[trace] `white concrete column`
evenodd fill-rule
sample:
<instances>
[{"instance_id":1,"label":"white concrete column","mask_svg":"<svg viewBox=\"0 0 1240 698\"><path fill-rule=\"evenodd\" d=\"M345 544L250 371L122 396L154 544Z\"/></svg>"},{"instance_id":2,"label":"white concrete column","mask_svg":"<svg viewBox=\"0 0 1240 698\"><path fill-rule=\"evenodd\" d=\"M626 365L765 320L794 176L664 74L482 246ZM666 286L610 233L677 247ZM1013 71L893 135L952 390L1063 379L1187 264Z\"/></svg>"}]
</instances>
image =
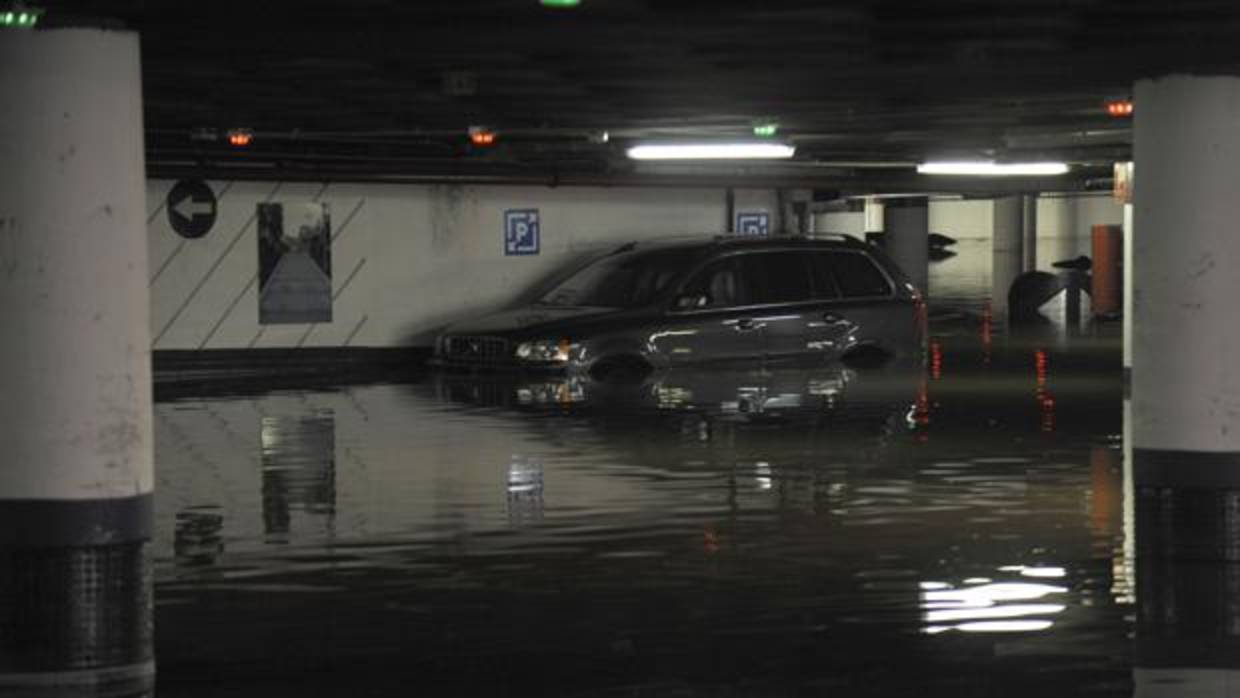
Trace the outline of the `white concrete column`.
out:
<instances>
[{"instance_id":1,"label":"white concrete column","mask_svg":"<svg viewBox=\"0 0 1240 698\"><path fill-rule=\"evenodd\" d=\"M886 252L923 295L928 293L928 249L929 245L928 212L928 202L926 198L903 199L887 207L885 213L886 239L885 246Z\"/></svg>"},{"instance_id":2,"label":"white concrete column","mask_svg":"<svg viewBox=\"0 0 1240 698\"><path fill-rule=\"evenodd\" d=\"M1038 225L1038 194L1026 194L1021 197L1022 213L1022 272L1033 271L1037 269Z\"/></svg>"},{"instance_id":3,"label":"white concrete column","mask_svg":"<svg viewBox=\"0 0 1240 698\"><path fill-rule=\"evenodd\" d=\"M1175 76L1137 82L1135 89L1133 208L1131 225L1132 371L1131 389L1134 486L1136 492L1137 634L1143 639L1134 660L1134 682L1140 695L1221 695L1235 692L1240 644L1234 635L1240 616L1231 600L1240 581L1240 550L1236 533L1240 518L1240 442L1240 322L1236 322L1240 292L1240 200L1235 191L1240 172L1240 132L1235 128L1240 109L1240 77ZM1211 647L1211 651L1186 658L1184 647Z\"/></svg>"},{"instance_id":4,"label":"white concrete column","mask_svg":"<svg viewBox=\"0 0 1240 698\"><path fill-rule=\"evenodd\" d=\"M1235 184L1240 175L1240 132L1235 127L1240 108L1240 78L1176 76L1138 82L1135 90L1136 112L1134 134L1135 171L1132 259L1133 291L1132 392L1134 441L1138 483L1151 481L1144 475L1227 474L1240 483L1240 366L1240 324L1237 320L1240 279L1240 198ZM1205 468L1210 463L1226 465L1225 469Z\"/></svg>"},{"instance_id":5,"label":"white concrete column","mask_svg":"<svg viewBox=\"0 0 1240 698\"><path fill-rule=\"evenodd\" d=\"M26 645L17 657L4 656L10 642L0 642L0 668L0 685L93 682L103 673L140 684L151 677L149 561L146 540L150 537L153 487L149 310L145 224L144 158L138 36L128 32L81 28L45 30L0 30L0 272L0 441L0 547L26 578L16 580L11 570L0 569L0 598L17 589L30 611L26 626L4 627L3 633ZM73 673L46 664L26 665L30 657L60 656L72 648Z\"/></svg>"},{"instance_id":6,"label":"white concrete column","mask_svg":"<svg viewBox=\"0 0 1240 698\"><path fill-rule=\"evenodd\" d=\"M1131 378L1133 347L1134 308L1133 310L1134 279L1133 266L1133 224L1134 208L1133 204L1129 203L1123 205L1123 277L1122 281L1123 323L1123 363L1126 381Z\"/></svg>"},{"instance_id":7,"label":"white concrete column","mask_svg":"<svg viewBox=\"0 0 1240 698\"><path fill-rule=\"evenodd\" d=\"M870 197L865 199L863 218L864 222L864 232L881 232L885 230L884 204L882 200L875 197Z\"/></svg>"},{"instance_id":8,"label":"white concrete column","mask_svg":"<svg viewBox=\"0 0 1240 698\"><path fill-rule=\"evenodd\" d=\"M1013 282L1023 272L1024 256L1024 206L1021 196L1010 196L995 199L993 207L992 272L992 313L1006 315L1008 307L1008 293Z\"/></svg>"}]
</instances>

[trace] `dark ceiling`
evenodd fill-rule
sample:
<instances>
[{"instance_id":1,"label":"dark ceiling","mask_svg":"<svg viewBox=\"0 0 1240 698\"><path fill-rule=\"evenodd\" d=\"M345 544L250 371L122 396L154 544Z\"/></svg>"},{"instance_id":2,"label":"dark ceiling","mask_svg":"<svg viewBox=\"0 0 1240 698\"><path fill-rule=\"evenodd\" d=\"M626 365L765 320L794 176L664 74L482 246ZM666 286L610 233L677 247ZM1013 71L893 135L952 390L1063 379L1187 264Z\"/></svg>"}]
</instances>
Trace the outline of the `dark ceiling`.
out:
<instances>
[{"instance_id":1,"label":"dark ceiling","mask_svg":"<svg viewBox=\"0 0 1240 698\"><path fill-rule=\"evenodd\" d=\"M1067 188L1104 184L1112 162L1130 156L1130 121L1106 115L1106 100L1127 97L1134 79L1174 72L1234 72L1240 65L1240 3L1233 0L958 0L907 2L884 0L584 0L573 9L548 9L535 0L341 0L180 2L124 0L63 3L45 0L47 23L72 14L116 19L142 33L149 164L154 174L223 171L362 178L587 182L669 181L796 184L856 191L940 187L913 175L907 164L932 157L1067 159L1077 166ZM643 167L624 158L625 145L641 139L750 136L754 121L769 118L780 123L779 137L797 145L797 159L782 165ZM469 125L487 125L498 132L497 145L477 149L466 136ZM246 149L231 148L221 136L231 127L250 127L256 137Z\"/></svg>"}]
</instances>

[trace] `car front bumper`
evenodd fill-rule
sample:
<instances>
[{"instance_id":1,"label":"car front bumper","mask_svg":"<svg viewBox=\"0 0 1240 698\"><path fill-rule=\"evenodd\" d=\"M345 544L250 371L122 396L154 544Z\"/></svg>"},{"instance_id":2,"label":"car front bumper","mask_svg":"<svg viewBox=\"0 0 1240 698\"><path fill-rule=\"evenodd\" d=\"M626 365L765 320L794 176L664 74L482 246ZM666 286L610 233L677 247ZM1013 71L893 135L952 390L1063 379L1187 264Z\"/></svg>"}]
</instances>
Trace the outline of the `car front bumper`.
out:
<instances>
[{"instance_id":1,"label":"car front bumper","mask_svg":"<svg viewBox=\"0 0 1240 698\"><path fill-rule=\"evenodd\" d=\"M507 360L478 361L453 357L433 356L428 362L428 367L447 372L491 373L536 374L575 374L583 371L583 367L577 362L551 362Z\"/></svg>"}]
</instances>

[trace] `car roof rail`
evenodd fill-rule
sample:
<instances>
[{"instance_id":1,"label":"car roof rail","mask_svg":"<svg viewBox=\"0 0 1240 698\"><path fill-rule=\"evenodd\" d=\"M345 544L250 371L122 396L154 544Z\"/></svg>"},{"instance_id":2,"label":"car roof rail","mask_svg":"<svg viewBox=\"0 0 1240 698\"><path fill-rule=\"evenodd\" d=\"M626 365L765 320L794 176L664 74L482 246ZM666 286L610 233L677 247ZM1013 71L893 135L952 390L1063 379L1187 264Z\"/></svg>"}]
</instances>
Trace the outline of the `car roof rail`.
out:
<instances>
[{"instance_id":1,"label":"car roof rail","mask_svg":"<svg viewBox=\"0 0 1240 698\"><path fill-rule=\"evenodd\" d=\"M709 242L713 238L719 241L720 235L706 232L704 233L690 233L663 235L641 240L632 240L624 243L606 253L608 255L614 255L633 251L641 245L652 245L657 246L661 244L685 242Z\"/></svg>"},{"instance_id":2,"label":"car roof rail","mask_svg":"<svg viewBox=\"0 0 1240 698\"><path fill-rule=\"evenodd\" d=\"M715 243L742 242L751 242L756 243L761 242L798 241L814 241L818 240L840 242L850 246L863 246L867 243L851 234L829 232L811 233L801 233L786 235L748 235L735 233L715 234L714 239Z\"/></svg>"},{"instance_id":3,"label":"car roof rail","mask_svg":"<svg viewBox=\"0 0 1240 698\"><path fill-rule=\"evenodd\" d=\"M637 241L629 241L619 246L608 252L608 256L613 255L620 254L632 251L636 249L638 244Z\"/></svg>"},{"instance_id":4,"label":"car roof rail","mask_svg":"<svg viewBox=\"0 0 1240 698\"><path fill-rule=\"evenodd\" d=\"M814 240L830 240L842 242L849 244L865 245L865 243L858 238L850 234L833 232L810 232L802 235L805 239Z\"/></svg>"}]
</instances>

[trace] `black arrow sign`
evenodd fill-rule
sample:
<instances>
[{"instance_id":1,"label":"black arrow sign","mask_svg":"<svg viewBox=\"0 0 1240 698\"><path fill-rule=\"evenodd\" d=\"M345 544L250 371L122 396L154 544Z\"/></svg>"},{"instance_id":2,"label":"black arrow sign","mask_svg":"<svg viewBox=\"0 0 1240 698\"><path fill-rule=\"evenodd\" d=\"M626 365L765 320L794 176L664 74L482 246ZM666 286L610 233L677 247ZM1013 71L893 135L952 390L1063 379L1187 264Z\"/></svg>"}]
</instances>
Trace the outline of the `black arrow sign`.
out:
<instances>
[{"instance_id":1,"label":"black arrow sign","mask_svg":"<svg viewBox=\"0 0 1240 698\"><path fill-rule=\"evenodd\" d=\"M179 180L167 194L166 204L170 225L177 234L190 239L200 238L207 234L213 226L217 216L217 200L211 188L201 180Z\"/></svg>"}]
</instances>

